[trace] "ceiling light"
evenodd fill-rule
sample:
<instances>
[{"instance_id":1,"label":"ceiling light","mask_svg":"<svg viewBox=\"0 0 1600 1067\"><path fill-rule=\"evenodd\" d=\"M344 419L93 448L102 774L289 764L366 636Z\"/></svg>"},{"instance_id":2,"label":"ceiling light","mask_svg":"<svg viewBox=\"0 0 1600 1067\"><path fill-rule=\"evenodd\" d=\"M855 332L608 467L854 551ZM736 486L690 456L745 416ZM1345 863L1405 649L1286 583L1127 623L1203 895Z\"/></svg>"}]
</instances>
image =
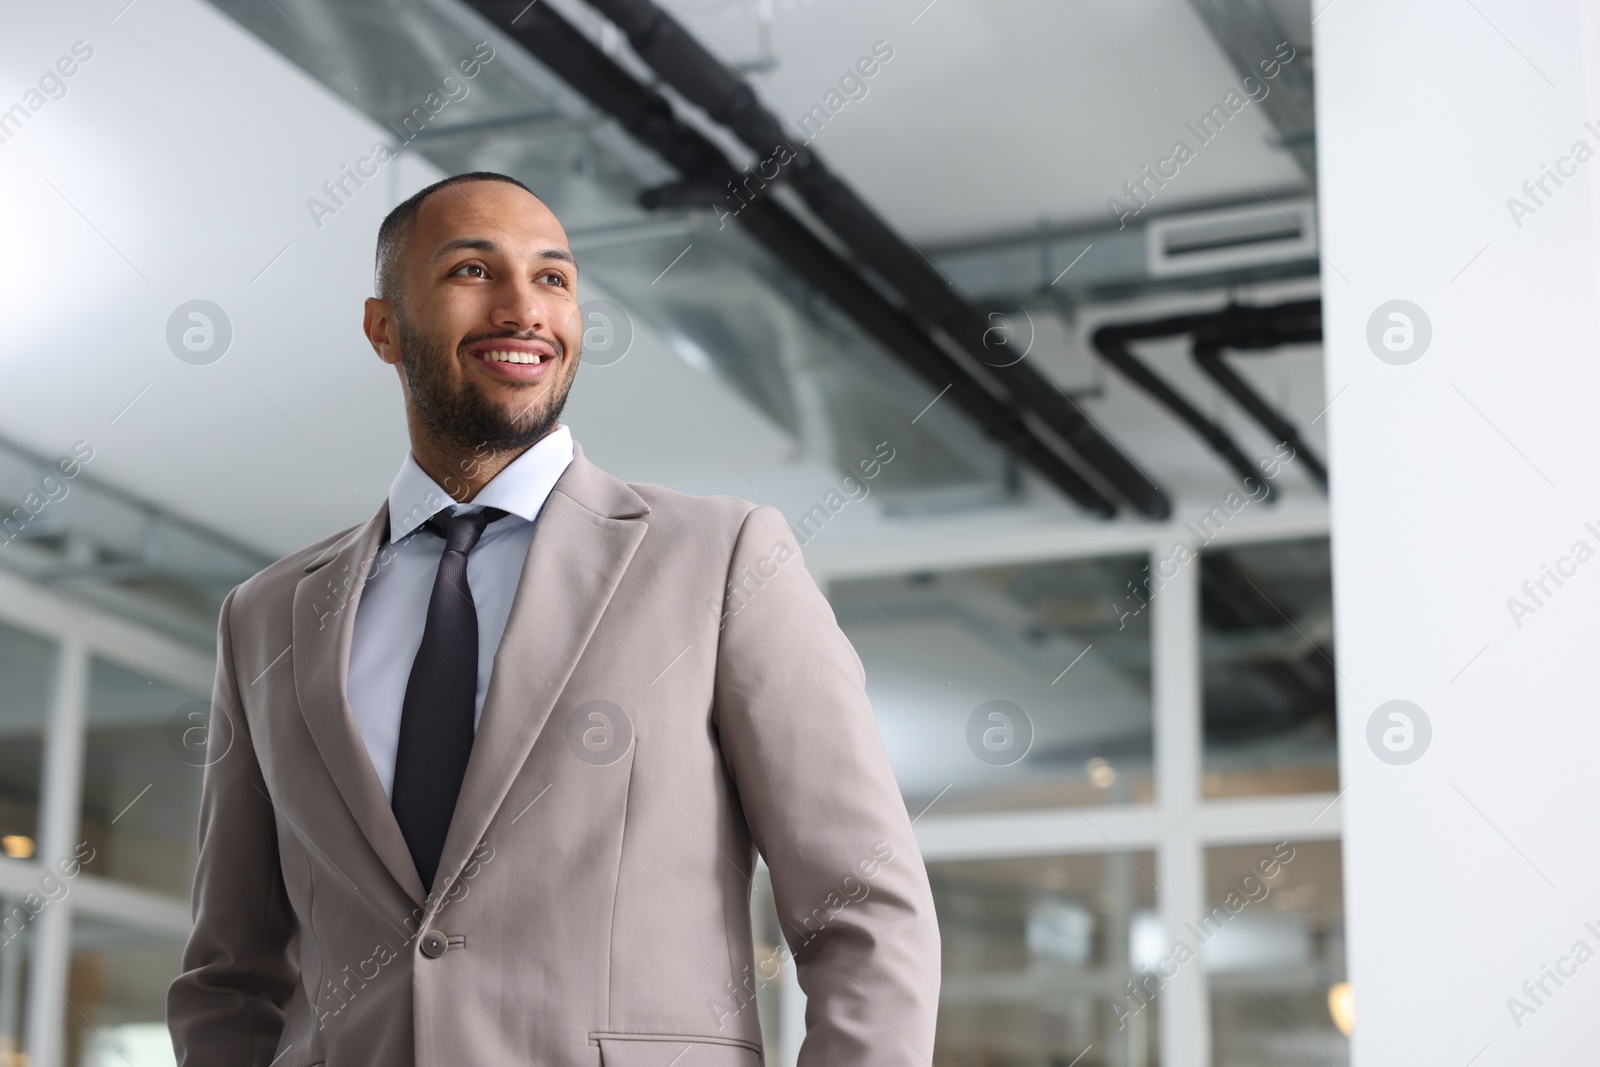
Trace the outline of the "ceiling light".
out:
<instances>
[{"instance_id":1,"label":"ceiling light","mask_svg":"<svg viewBox=\"0 0 1600 1067\"><path fill-rule=\"evenodd\" d=\"M1095 757L1086 762L1086 771L1092 783L1099 788L1108 788L1114 783L1116 776L1114 769L1105 758Z\"/></svg>"},{"instance_id":2,"label":"ceiling light","mask_svg":"<svg viewBox=\"0 0 1600 1067\"><path fill-rule=\"evenodd\" d=\"M1328 1001L1330 1014L1335 1025L1347 1039L1352 1033L1354 1016L1354 1002L1352 986L1347 982L1338 982L1329 988Z\"/></svg>"}]
</instances>

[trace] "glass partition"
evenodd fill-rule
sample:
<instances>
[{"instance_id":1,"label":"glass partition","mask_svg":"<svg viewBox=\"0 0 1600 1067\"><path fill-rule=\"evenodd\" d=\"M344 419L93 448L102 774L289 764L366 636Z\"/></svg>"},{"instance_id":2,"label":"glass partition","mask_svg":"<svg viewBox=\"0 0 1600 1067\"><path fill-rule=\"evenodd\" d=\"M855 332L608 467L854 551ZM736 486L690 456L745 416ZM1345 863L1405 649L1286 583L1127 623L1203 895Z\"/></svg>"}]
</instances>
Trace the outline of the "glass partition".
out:
<instances>
[{"instance_id":1,"label":"glass partition","mask_svg":"<svg viewBox=\"0 0 1600 1067\"><path fill-rule=\"evenodd\" d=\"M33 931L31 926L19 929L14 917L16 910L23 907L23 895L0 895L0 915L14 920L0 932L0 1067L27 1067L25 1031L30 993Z\"/></svg>"},{"instance_id":2,"label":"glass partition","mask_svg":"<svg viewBox=\"0 0 1600 1067\"><path fill-rule=\"evenodd\" d=\"M941 929L943 974L934 1067L985 1065L1116 1067L1159 1065L1160 995L1135 996L1143 917L1156 907L1155 858L1151 851L929 863L928 867Z\"/></svg>"},{"instance_id":3,"label":"glass partition","mask_svg":"<svg viewBox=\"0 0 1600 1067\"><path fill-rule=\"evenodd\" d=\"M1338 791L1335 715L1336 683L1329 542L1324 538L1210 550L1201 555L1201 613L1204 756L1203 793L1210 797Z\"/></svg>"},{"instance_id":4,"label":"glass partition","mask_svg":"<svg viewBox=\"0 0 1600 1067\"><path fill-rule=\"evenodd\" d=\"M1206 851L1207 894L1211 917L1199 924L1208 940L1202 951L1210 992L1214 1064L1241 1067L1340 1067L1348 1063L1353 1002L1345 971L1341 846L1335 841L1213 847Z\"/></svg>"},{"instance_id":5,"label":"glass partition","mask_svg":"<svg viewBox=\"0 0 1600 1067\"><path fill-rule=\"evenodd\" d=\"M1146 557L1140 555L1018 564L834 581L829 592L836 615L866 666L868 692L908 807L916 813L938 798L939 813L1149 801L1152 795L1150 612L1137 609L1129 589L1139 589Z\"/></svg>"},{"instance_id":6,"label":"glass partition","mask_svg":"<svg viewBox=\"0 0 1600 1067\"><path fill-rule=\"evenodd\" d=\"M175 716L182 718L188 705L205 706L194 693L184 692L97 657L91 661L82 804L82 836L97 852L93 874L188 899L196 860L199 795L203 772L194 753L183 748L180 731L169 728Z\"/></svg>"},{"instance_id":7,"label":"glass partition","mask_svg":"<svg viewBox=\"0 0 1600 1067\"><path fill-rule=\"evenodd\" d=\"M179 973L182 941L161 937L80 916L73 922L64 1062L72 1067L172 1067L176 1061L166 1027L165 1003L167 988Z\"/></svg>"},{"instance_id":8,"label":"glass partition","mask_svg":"<svg viewBox=\"0 0 1600 1067\"><path fill-rule=\"evenodd\" d=\"M1332 719L1335 687L1326 540L1314 539L1209 550L1186 576L1200 586L1192 617L1167 621L1200 637L1197 673L1184 634L1155 649L1143 553L883 574L828 582L833 611L865 664L869 695L906 803L930 843L928 868L943 942L943 978L934 1067L1150 1067L1183 1058L1160 1046L1160 1019L1181 1017L1177 998L1210 1017L1214 1065L1347 1064L1351 995L1345 980L1338 841L1233 846L1241 837L1228 806L1205 798L1285 795L1338 788ZM64 1064L171 1064L163 996L178 967L192 876L202 759L185 731L204 720L205 695L160 680L186 672L203 685L194 662L128 663L109 650L86 658L82 794L61 799L82 818L78 837L96 850L97 895L51 905L70 913L70 928L25 926L0 948L0 1067L24 1065L31 1017L66 1040ZM14 898L36 880L45 737L58 670L57 639L0 626L0 840ZM757 1010L772 1067L790 1067L804 1031L805 1002L778 928L764 867L753 882L754 996L736 1010ZM1173 678L1193 677L1203 690L1173 696L1203 710L1201 748L1182 731L1162 735L1182 760L1201 762L1203 797L1157 798L1151 769L1157 740L1151 683L1158 655ZM1210 901L1199 981L1164 988L1153 977L1171 940L1159 920L1164 894ZM71 956L67 995L51 1010L35 954ZM1157 878L1156 850L1194 858ZM1336 836L1337 806L1314 829ZM1269 804L1250 809L1255 820L1281 818ZM101 633L75 638L104 649Z\"/></svg>"},{"instance_id":9,"label":"glass partition","mask_svg":"<svg viewBox=\"0 0 1600 1067\"><path fill-rule=\"evenodd\" d=\"M50 708L57 660L56 642L0 623L0 711L0 853L15 859L29 859L34 855L38 831L41 776L45 730Z\"/></svg>"}]
</instances>

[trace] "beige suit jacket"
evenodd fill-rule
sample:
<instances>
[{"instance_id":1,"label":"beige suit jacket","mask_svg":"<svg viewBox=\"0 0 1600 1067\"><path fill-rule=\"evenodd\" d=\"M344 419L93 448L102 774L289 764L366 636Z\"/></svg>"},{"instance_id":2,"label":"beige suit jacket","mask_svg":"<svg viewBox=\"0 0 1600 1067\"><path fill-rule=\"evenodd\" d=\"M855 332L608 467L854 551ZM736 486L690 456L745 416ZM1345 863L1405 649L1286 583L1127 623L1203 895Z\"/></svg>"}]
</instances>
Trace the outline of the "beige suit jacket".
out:
<instances>
[{"instance_id":1,"label":"beige suit jacket","mask_svg":"<svg viewBox=\"0 0 1600 1067\"><path fill-rule=\"evenodd\" d=\"M788 525L775 509L617 481L578 451L540 515L496 661L467 771L432 893L423 887L345 700L349 648L362 577L378 552L388 512L276 563L233 590L223 604L193 906L195 926L167 1007L179 1063L220 1067L403 1065L582 1067L752 1067L763 1061L754 991L777 976L774 960L754 960L749 904L756 849L769 864L778 911L808 1004L801 1067L906 1067L931 1062L941 947L927 877L863 687L863 667L803 564Z\"/></svg>"}]
</instances>

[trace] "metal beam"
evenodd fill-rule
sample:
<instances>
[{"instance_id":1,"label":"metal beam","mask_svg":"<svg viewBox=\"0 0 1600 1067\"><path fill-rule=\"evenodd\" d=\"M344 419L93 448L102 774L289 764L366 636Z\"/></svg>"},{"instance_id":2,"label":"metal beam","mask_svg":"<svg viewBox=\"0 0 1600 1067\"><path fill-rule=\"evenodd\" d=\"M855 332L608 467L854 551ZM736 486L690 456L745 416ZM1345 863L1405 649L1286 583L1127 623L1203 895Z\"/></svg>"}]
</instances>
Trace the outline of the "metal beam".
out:
<instances>
[{"instance_id":1,"label":"metal beam","mask_svg":"<svg viewBox=\"0 0 1600 1067\"><path fill-rule=\"evenodd\" d=\"M1008 404L1031 411L1111 488L1146 518L1165 518L1171 510L1168 498L1074 403L1029 362L998 361L999 353L991 347L992 321L966 301L898 231L806 146L795 147L779 119L762 104L752 84L704 47L692 33L651 0L589 0L624 33L637 55L667 83L759 155L759 182L783 180L799 193L812 213L903 301L905 311L928 329L943 333L968 356L978 374L998 384ZM775 162L775 178L764 173Z\"/></svg>"},{"instance_id":2,"label":"metal beam","mask_svg":"<svg viewBox=\"0 0 1600 1067\"><path fill-rule=\"evenodd\" d=\"M892 304L849 263L770 195L754 195L733 217L752 236L938 391L948 388L952 400L989 433L1085 509L1107 519L1115 514L1116 503L1087 481L1014 403L952 357L914 318ZM517 0L468 0L476 10L683 175L683 180L655 193L653 204L668 206L705 206L721 197L723 188L745 177L713 142L678 118L666 97L640 82L547 4L529 6Z\"/></svg>"},{"instance_id":3,"label":"metal beam","mask_svg":"<svg viewBox=\"0 0 1600 1067\"><path fill-rule=\"evenodd\" d=\"M1189 0L1239 75L1264 84L1261 62L1277 62L1276 51L1289 37L1264 0ZM1280 134L1280 144L1291 153L1312 184L1316 182L1315 124L1313 78L1310 66L1304 61L1278 64L1278 71L1260 105Z\"/></svg>"}]
</instances>

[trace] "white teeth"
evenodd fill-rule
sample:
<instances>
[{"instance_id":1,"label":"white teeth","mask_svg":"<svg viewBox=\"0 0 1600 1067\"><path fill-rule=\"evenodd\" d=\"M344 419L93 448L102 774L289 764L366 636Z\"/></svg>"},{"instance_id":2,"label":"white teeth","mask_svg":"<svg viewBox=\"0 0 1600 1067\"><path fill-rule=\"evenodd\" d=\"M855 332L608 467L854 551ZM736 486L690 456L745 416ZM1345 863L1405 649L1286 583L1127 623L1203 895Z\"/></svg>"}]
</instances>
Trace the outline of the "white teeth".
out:
<instances>
[{"instance_id":1,"label":"white teeth","mask_svg":"<svg viewBox=\"0 0 1600 1067\"><path fill-rule=\"evenodd\" d=\"M523 364L538 364L544 359L540 354L534 353L501 351L491 351L483 354L482 358L492 361Z\"/></svg>"}]
</instances>

